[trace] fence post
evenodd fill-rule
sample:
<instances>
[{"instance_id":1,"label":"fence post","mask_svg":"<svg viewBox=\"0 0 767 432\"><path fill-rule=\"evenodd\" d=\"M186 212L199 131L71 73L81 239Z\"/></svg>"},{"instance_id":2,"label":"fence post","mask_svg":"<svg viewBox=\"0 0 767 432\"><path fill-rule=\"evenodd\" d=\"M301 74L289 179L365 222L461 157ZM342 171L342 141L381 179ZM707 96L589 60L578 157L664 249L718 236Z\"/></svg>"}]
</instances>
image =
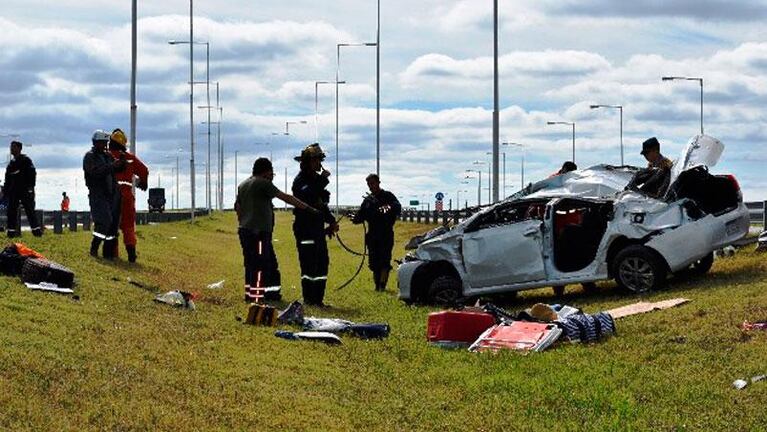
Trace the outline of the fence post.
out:
<instances>
[{"instance_id":1,"label":"fence post","mask_svg":"<svg viewBox=\"0 0 767 432\"><path fill-rule=\"evenodd\" d=\"M82 212L83 218L82 224L83 226L83 230L86 231L90 231L91 227L91 217L90 212L84 212L83 214Z\"/></svg>"},{"instance_id":2,"label":"fence post","mask_svg":"<svg viewBox=\"0 0 767 432\"><path fill-rule=\"evenodd\" d=\"M77 232L77 213L75 212L69 212L68 214L68 218L69 230L73 232Z\"/></svg>"},{"instance_id":3,"label":"fence post","mask_svg":"<svg viewBox=\"0 0 767 432\"><path fill-rule=\"evenodd\" d=\"M53 230L55 234L62 234L63 232L63 216L61 211L54 211L53 214Z\"/></svg>"}]
</instances>

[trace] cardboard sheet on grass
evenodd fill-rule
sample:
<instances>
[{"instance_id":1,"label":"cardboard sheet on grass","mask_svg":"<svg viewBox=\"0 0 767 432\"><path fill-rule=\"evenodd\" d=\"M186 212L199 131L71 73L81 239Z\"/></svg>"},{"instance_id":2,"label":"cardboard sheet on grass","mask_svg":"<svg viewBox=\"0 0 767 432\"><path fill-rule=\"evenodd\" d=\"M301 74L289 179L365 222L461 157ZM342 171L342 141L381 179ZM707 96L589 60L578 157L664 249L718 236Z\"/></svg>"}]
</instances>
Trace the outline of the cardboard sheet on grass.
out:
<instances>
[{"instance_id":1,"label":"cardboard sheet on grass","mask_svg":"<svg viewBox=\"0 0 767 432\"><path fill-rule=\"evenodd\" d=\"M671 308L691 301L689 299L681 298L676 298L663 301L655 302L640 302L605 311L611 315L615 319L638 314L659 310Z\"/></svg>"}]
</instances>

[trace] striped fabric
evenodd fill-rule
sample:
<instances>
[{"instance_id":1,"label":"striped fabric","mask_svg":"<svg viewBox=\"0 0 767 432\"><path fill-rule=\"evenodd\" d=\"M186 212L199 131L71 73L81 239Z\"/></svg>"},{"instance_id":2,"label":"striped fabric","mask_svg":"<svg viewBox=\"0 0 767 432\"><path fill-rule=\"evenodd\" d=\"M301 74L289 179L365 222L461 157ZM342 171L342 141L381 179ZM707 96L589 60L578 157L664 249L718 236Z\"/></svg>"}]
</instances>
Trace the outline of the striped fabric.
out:
<instances>
[{"instance_id":1,"label":"striped fabric","mask_svg":"<svg viewBox=\"0 0 767 432\"><path fill-rule=\"evenodd\" d=\"M571 315L557 322L563 329L566 337L572 342L581 342L585 343L598 341L616 332L614 320L610 314L604 312L600 312L592 315L584 314L577 314Z\"/></svg>"}]
</instances>

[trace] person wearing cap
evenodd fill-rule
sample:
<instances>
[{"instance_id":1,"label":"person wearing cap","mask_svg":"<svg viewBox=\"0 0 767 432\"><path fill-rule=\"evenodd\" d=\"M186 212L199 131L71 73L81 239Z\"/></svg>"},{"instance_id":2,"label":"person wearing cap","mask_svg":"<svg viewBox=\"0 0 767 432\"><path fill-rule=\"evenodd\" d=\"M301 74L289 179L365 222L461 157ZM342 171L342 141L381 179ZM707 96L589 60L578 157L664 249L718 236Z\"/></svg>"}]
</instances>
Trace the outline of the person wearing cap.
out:
<instances>
[{"instance_id":1,"label":"person wearing cap","mask_svg":"<svg viewBox=\"0 0 767 432\"><path fill-rule=\"evenodd\" d=\"M394 225L401 212L401 206L395 195L388 191L384 190L380 187L380 177L376 174L369 174L366 179L370 194L366 195L358 212L352 217L352 223L357 224L368 222L368 230L365 236L365 240L368 256L368 264L373 276L376 291L385 291L391 269L391 258L394 241Z\"/></svg>"},{"instance_id":2,"label":"person wearing cap","mask_svg":"<svg viewBox=\"0 0 767 432\"><path fill-rule=\"evenodd\" d=\"M21 235L18 210L19 204L23 205L32 233L38 237L43 235L42 227L35 211L35 197L36 169L31 159L26 155L21 153L23 145L20 141L12 141L10 145L11 158L6 168L5 179L2 189L3 196L7 198L7 234L9 238L17 237Z\"/></svg>"},{"instance_id":3,"label":"person wearing cap","mask_svg":"<svg viewBox=\"0 0 767 432\"><path fill-rule=\"evenodd\" d=\"M115 177L120 198L119 228L123 235L123 239L128 257L129 262L135 262L137 258L136 250L137 240L135 229L136 210L135 205L135 198L133 188L135 178L137 182L137 187L143 191L147 191L149 171L147 167L139 158L127 151L127 137L120 128L114 130L110 136L108 147L111 154L115 159L124 158L126 166L122 171L115 173ZM115 248L114 255L117 258L119 247L117 239L114 243Z\"/></svg>"},{"instance_id":4,"label":"person wearing cap","mask_svg":"<svg viewBox=\"0 0 767 432\"><path fill-rule=\"evenodd\" d=\"M643 155L648 162L648 168L658 168L667 170L671 169L673 165L672 161L665 157L660 152L660 144L656 137L652 137L643 142L640 154Z\"/></svg>"},{"instance_id":5,"label":"person wearing cap","mask_svg":"<svg viewBox=\"0 0 767 432\"><path fill-rule=\"evenodd\" d=\"M638 190L651 197L656 198L660 198L665 195L669 185L673 163L667 158L660 153L660 144L656 137L652 137L643 142L641 153L648 162L648 167L636 173L629 186L629 187L636 186Z\"/></svg>"},{"instance_id":6,"label":"person wearing cap","mask_svg":"<svg viewBox=\"0 0 767 432\"><path fill-rule=\"evenodd\" d=\"M238 185L235 207L239 224L238 233L243 253L245 272L245 301L259 303L263 300L279 300L281 296L281 275L272 242L272 236L274 225L274 213L272 199L276 197L296 207L314 213L319 212L293 196L280 191L273 183L274 173L271 161L266 158L259 158L253 163L252 176Z\"/></svg>"},{"instance_id":7,"label":"person wearing cap","mask_svg":"<svg viewBox=\"0 0 767 432\"><path fill-rule=\"evenodd\" d=\"M90 189L88 195L91 214L94 224L90 252L91 256L98 256L99 248L103 241L103 257L109 259L114 259L118 225L120 197L115 178L115 174L123 170L126 164L124 158L115 159L106 149L111 135L103 130L95 130L92 136L92 147L85 155L83 159L83 167L86 186Z\"/></svg>"},{"instance_id":8,"label":"person wearing cap","mask_svg":"<svg viewBox=\"0 0 767 432\"><path fill-rule=\"evenodd\" d=\"M318 143L307 146L295 160L300 162L300 173L295 177L292 187L292 194L298 199L319 210L319 215L303 209L294 208L293 212L295 217L293 229L299 256L303 299L306 304L324 306L324 296L327 280L329 258L325 236L332 237L338 230L337 222L329 210L330 193L325 189L329 182L330 172L321 166L325 155Z\"/></svg>"}]
</instances>

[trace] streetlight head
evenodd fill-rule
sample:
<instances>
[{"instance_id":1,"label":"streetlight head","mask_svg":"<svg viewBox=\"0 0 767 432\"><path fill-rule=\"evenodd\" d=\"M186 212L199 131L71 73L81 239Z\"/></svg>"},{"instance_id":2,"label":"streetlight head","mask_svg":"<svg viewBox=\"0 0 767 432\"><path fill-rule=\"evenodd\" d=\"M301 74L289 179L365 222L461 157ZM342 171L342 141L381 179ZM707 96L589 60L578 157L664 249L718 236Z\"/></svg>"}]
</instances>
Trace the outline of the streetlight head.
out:
<instances>
[{"instance_id":1,"label":"streetlight head","mask_svg":"<svg viewBox=\"0 0 767 432\"><path fill-rule=\"evenodd\" d=\"M662 81L670 81L675 79L675 77L665 76L663 78L662 76Z\"/></svg>"},{"instance_id":2,"label":"streetlight head","mask_svg":"<svg viewBox=\"0 0 767 432\"><path fill-rule=\"evenodd\" d=\"M305 120L303 120L298 123L302 124L307 124L307 121Z\"/></svg>"},{"instance_id":3,"label":"streetlight head","mask_svg":"<svg viewBox=\"0 0 767 432\"><path fill-rule=\"evenodd\" d=\"M557 122L551 121L547 121L547 125L554 125L559 123Z\"/></svg>"},{"instance_id":4,"label":"streetlight head","mask_svg":"<svg viewBox=\"0 0 767 432\"><path fill-rule=\"evenodd\" d=\"M596 109L601 107L601 105L590 105L590 109Z\"/></svg>"},{"instance_id":5,"label":"streetlight head","mask_svg":"<svg viewBox=\"0 0 767 432\"><path fill-rule=\"evenodd\" d=\"M366 43L363 45L368 46L377 46L377 43Z\"/></svg>"}]
</instances>

